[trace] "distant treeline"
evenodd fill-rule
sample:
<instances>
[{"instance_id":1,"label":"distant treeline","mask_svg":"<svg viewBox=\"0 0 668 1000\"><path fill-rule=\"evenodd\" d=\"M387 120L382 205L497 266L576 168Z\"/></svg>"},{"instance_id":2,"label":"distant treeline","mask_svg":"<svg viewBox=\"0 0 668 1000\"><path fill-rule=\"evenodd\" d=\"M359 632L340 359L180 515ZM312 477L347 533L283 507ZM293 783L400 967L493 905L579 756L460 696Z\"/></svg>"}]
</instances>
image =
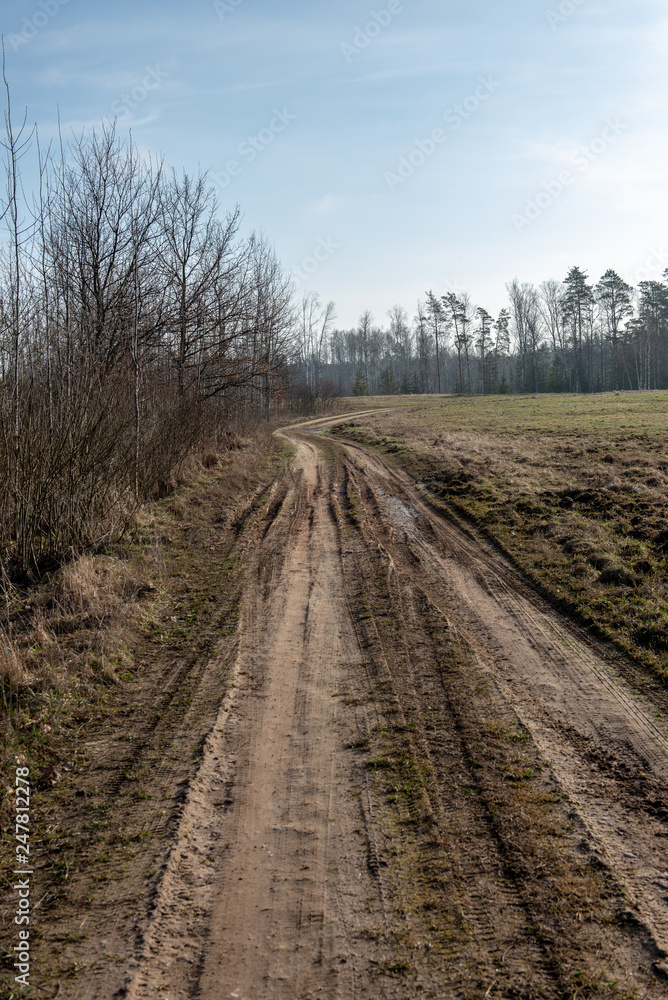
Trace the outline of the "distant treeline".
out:
<instances>
[{"instance_id":1,"label":"distant treeline","mask_svg":"<svg viewBox=\"0 0 668 1000\"><path fill-rule=\"evenodd\" d=\"M365 311L355 329L343 330L333 328L333 304L323 310L316 296L305 296L302 306L300 380L307 394L461 393L465 394L567 392L583 393L616 390L647 390L668 388L668 269L662 281L642 281L635 289L611 269L594 285L579 267L571 267L564 281L544 281L539 287L514 280L507 285L508 304L495 319L483 307L474 307L468 294L437 295L430 290L411 321L401 305L390 309L388 326L376 326L370 313Z\"/></svg>"}]
</instances>

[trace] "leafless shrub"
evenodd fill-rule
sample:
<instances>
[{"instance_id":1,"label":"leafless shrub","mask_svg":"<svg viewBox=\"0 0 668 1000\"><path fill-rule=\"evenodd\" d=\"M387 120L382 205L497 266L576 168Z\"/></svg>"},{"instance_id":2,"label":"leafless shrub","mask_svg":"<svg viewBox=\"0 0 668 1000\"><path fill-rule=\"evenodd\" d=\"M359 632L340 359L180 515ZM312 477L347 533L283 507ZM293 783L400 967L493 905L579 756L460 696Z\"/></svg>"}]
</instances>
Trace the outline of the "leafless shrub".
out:
<instances>
[{"instance_id":1,"label":"leafless shrub","mask_svg":"<svg viewBox=\"0 0 668 1000\"><path fill-rule=\"evenodd\" d=\"M257 420L267 420L280 403L293 341L291 288L265 239L239 239L239 210L222 217L205 177L167 175L160 162L145 163L131 141L122 141L111 124L76 139L62 149L60 159L39 153L40 189L36 203L22 203L19 160L30 151L33 133L13 126L9 97L6 116L7 198L4 215L10 237L0 259L0 476L5 487L0 495L0 576L25 582L81 552L93 550L126 531L140 503L191 479L205 449L210 468L218 451L230 446L223 437Z\"/></svg>"}]
</instances>

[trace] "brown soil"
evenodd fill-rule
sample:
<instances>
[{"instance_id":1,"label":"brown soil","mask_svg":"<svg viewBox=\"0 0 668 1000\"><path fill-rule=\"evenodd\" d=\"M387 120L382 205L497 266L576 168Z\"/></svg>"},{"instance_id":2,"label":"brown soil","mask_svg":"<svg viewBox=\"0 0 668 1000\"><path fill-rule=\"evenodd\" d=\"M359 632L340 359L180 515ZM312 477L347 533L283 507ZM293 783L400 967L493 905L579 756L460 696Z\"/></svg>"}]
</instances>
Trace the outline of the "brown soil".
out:
<instances>
[{"instance_id":1,"label":"brown soil","mask_svg":"<svg viewBox=\"0 0 668 1000\"><path fill-rule=\"evenodd\" d=\"M229 638L230 595L212 599L207 644L195 645L178 668L198 692L191 707L179 705L137 741L134 758L142 789L161 785L164 798L144 814L145 839L124 879L99 889L93 914L81 916L89 937L77 938L75 913L62 911L58 921L67 952L42 961L44 990L33 995L89 1000L96 997L303 1000L310 998L499 998L668 997L663 961L668 944L668 807L668 744L664 711L623 682L616 661L544 603L490 547L430 507L406 475L358 446L335 443L313 433L322 422L286 433L296 453L290 466L244 517L242 536L239 626ZM178 780L184 801L170 826L168 807ZM122 813L129 807L105 791L98 806ZM196 763L194 732L209 732ZM187 742L186 765L178 752L177 737Z\"/></svg>"}]
</instances>

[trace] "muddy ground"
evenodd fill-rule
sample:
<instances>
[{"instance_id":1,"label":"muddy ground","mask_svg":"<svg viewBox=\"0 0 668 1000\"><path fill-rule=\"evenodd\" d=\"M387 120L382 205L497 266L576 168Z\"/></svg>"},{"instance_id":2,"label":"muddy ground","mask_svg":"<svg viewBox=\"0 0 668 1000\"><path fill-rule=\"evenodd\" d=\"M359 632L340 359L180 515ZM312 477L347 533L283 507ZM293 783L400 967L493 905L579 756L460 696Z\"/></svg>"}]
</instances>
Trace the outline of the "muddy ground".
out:
<instances>
[{"instance_id":1,"label":"muddy ground","mask_svg":"<svg viewBox=\"0 0 668 1000\"><path fill-rule=\"evenodd\" d=\"M200 595L209 607L176 656L168 635L163 659L147 661L137 677L136 703L155 706L152 717L138 715L128 688L126 717L116 711L88 748L87 763L74 768L43 802L59 825L67 871L58 891L51 880L37 918L32 995L78 1000L109 997L220 1000L499 998L668 997L667 714L662 692L546 604L488 544L429 503L407 476L360 446L328 439L317 432L322 422L284 433L293 461L232 525L203 519L194 548L218 567L219 582ZM85 836L86 866L77 865L77 841ZM182 615L187 617L190 597L181 594Z\"/></svg>"}]
</instances>

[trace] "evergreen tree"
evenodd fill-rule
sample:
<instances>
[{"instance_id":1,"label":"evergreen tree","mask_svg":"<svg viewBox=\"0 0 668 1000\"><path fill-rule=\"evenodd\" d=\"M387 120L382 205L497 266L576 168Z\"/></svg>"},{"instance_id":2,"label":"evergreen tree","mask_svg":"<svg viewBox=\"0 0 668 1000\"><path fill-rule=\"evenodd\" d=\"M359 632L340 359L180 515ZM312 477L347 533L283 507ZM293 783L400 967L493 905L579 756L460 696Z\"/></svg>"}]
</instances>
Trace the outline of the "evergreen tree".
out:
<instances>
[{"instance_id":1,"label":"evergreen tree","mask_svg":"<svg viewBox=\"0 0 668 1000\"><path fill-rule=\"evenodd\" d=\"M591 316L594 293L592 287L587 283L588 275L577 267L572 267L564 281L565 291L563 307L565 324L570 332L573 357L574 388L577 393L590 386L583 356L583 348L587 346L587 332L591 327Z\"/></svg>"},{"instance_id":2,"label":"evergreen tree","mask_svg":"<svg viewBox=\"0 0 668 1000\"><path fill-rule=\"evenodd\" d=\"M647 390L665 387L666 373L666 358L668 347L668 287L660 282L654 281L642 281L639 285L640 295L637 320L630 325L635 335L634 352L636 364L638 390Z\"/></svg>"},{"instance_id":3,"label":"evergreen tree","mask_svg":"<svg viewBox=\"0 0 668 1000\"><path fill-rule=\"evenodd\" d=\"M352 396L365 396L369 395L369 391L364 373L364 369L360 367L357 371L352 387Z\"/></svg>"},{"instance_id":4,"label":"evergreen tree","mask_svg":"<svg viewBox=\"0 0 668 1000\"><path fill-rule=\"evenodd\" d=\"M379 395L395 395L398 391L398 384L394 373L388 365L381 373L379 384Z\"/></svg>"},{"instance_id":5,"label":"evergreen tree","mask_svg":"<svg viewBox=\"0 0 668 1000\"><path fill-rule=\"evenodd\" d=\"M466 339L467 334L466 325L466 312L464 302L453 293L449 293L442 298L444 303L450 312L454 328L454 337L457 354L459 381L459 391L462 395L464 391L463 356L467 346Z\"/></svg>"},{"instance_id":6,"label":"evergreen tree","mask_svg":"<svg viewBox=\"0 0 668 1000\"><path fill-rule=\"evenodd\" d=\"M612 364L613 386L614 390L619 390L619 347L622 331L621 326L624 320L632 315L633 311L631 298L633 291L632 287L625 283L615 270L608 269L602 277L595 289L598 302L601 307L605 323L607 337L612 349Z\"/></svg>"},{"instance_id":7,"label":"evergreen tree","mask_svg":"<svg viewBox=\"0 0 668 1000\"><path fill-rule=\"evenodd\" d=\"M492 332L493 322L492 316L483 308L478 308L477 313L480 325L478 331L477 347L479 352L480 362L479 372L480 376L480 390L482 394L490 391L491 373L491 360L493 348Z\"/></svg>"},{"instance_id":8,"label":"evergreen tree","mask_svg":"<svg viewBox=\"0 0 668 1000\"><path fill-rule=\"evenodd\" d=\"M502 308L494 325L495 339L493 354L491 377L491 391L495 391L507 393L508 389L506 374L510 353L510 311L506 308ZM504 384L505 388L500 387Z\"/></svg>"},{"instance_id":9,"label":"evergreen tree","mask_svg":"<svg viewBox=\"0 0 668 1000\"><path fill-rule=\"evenodd\" d=\"M553 353L552 362L548 372L547 383L547 391L555 393L565 392L567 389L566 379L561 356L557 353Z\"/></svg>"}]
</instances>

